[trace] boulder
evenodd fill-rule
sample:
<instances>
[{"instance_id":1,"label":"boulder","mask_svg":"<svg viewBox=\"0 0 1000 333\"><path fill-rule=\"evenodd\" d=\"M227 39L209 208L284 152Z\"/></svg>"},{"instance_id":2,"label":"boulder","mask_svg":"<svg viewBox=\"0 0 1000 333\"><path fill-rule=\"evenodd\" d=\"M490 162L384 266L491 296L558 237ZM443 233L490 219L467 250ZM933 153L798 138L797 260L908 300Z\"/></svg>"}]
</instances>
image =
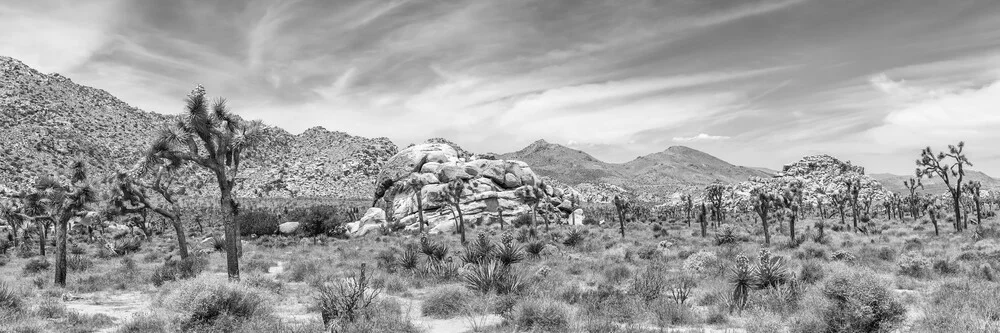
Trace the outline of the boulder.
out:
<instances>
[{"instance_id":1,"label":"boulder","mask_svg":"<svg viewBox=\"0 0 1000 333\"><path fill-rule=\"evenodd\" d=\"M481 159L466 161L460 158L451 146L435 144L421 144L407 148L392 157L378 177L378 184L396 185L379 187L385 191L383 198L391 203L391 213L396 221L406 224L409 230L419 229L417 214L422 209L431 232L442 233L454 231L455 219L451 212L450 194L447 189L449 182L460 181L465 183L460 205L467 223L471 224L475 221L486 221L495 216L497 211L488 208L487 200L496 200L496 206L501 208L505 217L509 219L518 214L530 211L515 192L519 190L523 192L525 183L543 185L540 177L533 173L526 163L520 161ZM416 189L398 184L408 184L411 179L421 179L425 185L421 189L421 206L416 205ZM365 226L371 224L364 220L348 224L352 235L363 233ZM382 218L377 224L384 223L384 214ZM540 200L550 201L546 196ZM554 201L557 206L562 200Z\"/></svg>"},{"instance_id":2,"label":"boulder","mask_svg":"<svg viewBox=\"0 0 1000 333\"><path fill-rule=\"evenodd\" d=\"M287 222L279 224L278 228L280 233L286 235L292 234L298 231L298 230L300 226L300 222Z\"/></svg>"},{"instance_id":3,"label":"boulder","mask_svg":"<svg viewBox=\"0 0 1000 333\"><path fill-rule=\"evenodd\" d=\"M355 222L347 223L346 226L349 233L352 237L362 236L368 233L369 231L383 227L386 222L386 214L381 208L373 207L368 209L361 219Z\"/></svg>"},{"instance_id":4,"label":"boulder","mask_svg":"<svg viewBox=\"0 0 1000 333\"><path fill-rule=\"evenodd\" d=\"M568 222L570 225L583 225L583 220L584 222L585 217L584 213L582 209L577 209L571 214L569 219Z\"/></svg>"}]
</instances>

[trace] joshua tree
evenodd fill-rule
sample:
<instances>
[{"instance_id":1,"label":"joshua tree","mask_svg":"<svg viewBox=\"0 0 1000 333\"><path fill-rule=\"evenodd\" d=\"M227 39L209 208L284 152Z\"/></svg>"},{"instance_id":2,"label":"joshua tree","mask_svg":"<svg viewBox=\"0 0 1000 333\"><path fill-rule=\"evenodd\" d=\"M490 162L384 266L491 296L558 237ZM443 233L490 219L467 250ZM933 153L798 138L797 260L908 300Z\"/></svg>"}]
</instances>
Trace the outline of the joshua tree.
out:
<instances>
[{"instance_id":1,"label":"joshua tree","mask_svg":"<svg viewBox=\"0 0 1000 333\"><path fill-rule=\"evenodd\" d=\"M420 233L424 233L425 221L423 213L422 196L422 190L426 183L426 182L418 177L413 177L408 181L407 186L414 191L415 195L417 214L418 212L418 220ZM502 226L502 220L501 223Z\"/></svg>"},{"instance_id":2,"label":"joshua tree","mask_svg":"<svg viewBox=\"0 0 1000 333\"><path fill-rule=\"evenodd\" d=\"M966 192L971 196L974 202L976 211L977 217L976 221L978 226L977 228L982 228L981 196L981 183L978 181L971 181L965 188Z\"/></svg>"},{"instance_id":3,"label":"joshua tree","mask_svg":"<svg viewBox=\"0 0 1000 333\"><path fill-rule=\"evenodd\" d=\"M54 283L65 288L67 271L67 242L68 226L70 219L77 217L87 204L96 201L97 197L95 192L88 182L84 162L77 161L72 164L72 172L69 185L64 185L54 182L41 182L35 186L37 190L50 193L52 198L58 198L57 208L56 233L56 265Z\"/></svg>"},{"instance_id":4,"label":"joshua tree","mask_svg":"<svg viewBox=\"0 0 1000 333\"><path fill-rule=\"evenodd\" d=\"M846 194L848 194L848 198L851 205L852 213L853 217L853 228L854 232L858 232L858 216L860 212L858 204L861 184L860 183L860 178L856 177L851 177L843 181L846 188Z\"/></svg>"},{"instance_id":5,"label":"joshua tree","mask_svg":"<svg viewBox=\"0 0 1000 333\"><path fill-rule=\"evenodd\" d=\"M937 213L939 209L935 198L934 198L928 194L922 201L921 205L926 211L930 218L935 230L935 236L939 236L939 229L937 219Z\"/></svg>"},{"instance_id":6,"label":"joshua tree","mask_svg":"<svg viewBox=\"0 0 1000 333\"><path fill-rule=\"evenodd\" d=\"M174 124L162 130L147 152L146 157L166 160L172 165L182 165L190 163L202 168L211 173L215 178L219 188L220 202L225 233L225 249L227 253L227 268L229 279L234 282L240 280L239 261L240 233L235 217L240 210L232 192L236 183L242 160L251 156L252 150L265 139L264 126L258 121L246 121L229 111L223 99L219 99L210 106L203 87L199 86L187 97L186 114L178 118Z\"/></svg>"},{"instance_id":7,"label":"joshua tree","mask_svg":"<svg viewBox=\"0 0 1000 333\"><path fill-rule=\"evenodd\" d=\"M448 183L446 190L447 192L446 199L452 206L455 211L455 216L456 230L460 235L461 244L466 244L465 232L463 215L461 209L461 201L466 188L465 182L460 179L455 179Z\"/></svg>"},{"instance_id":8,"label":"joshua tree","mask_svg":"<svg viewBox=\"0 0 1000 333\"><path fill-rule=\"evenodd\" d=\"M926 147L921 153L921 159L916 161L917 166L916 173L918 177L932 177L937 176L945 183L952 197L956 230L960 232L966 228L961 221L962 221L961 209L960 205L962 192L962 182L965 175L964 166L973 166L963 152L964 148L964 142L959 142L957 146L949 145L949 153L940 152L935 155L930 147ZM944 163L947 158L952 159L953 164Z\"/></svg>"},{"instance_id":9,"label":"joshua tree","mask_svg":"<svg viewBox=\"0 0 1000 333\"><path fill-rule=\"evenodd\" d=\"M723 218L722 212L723 204L723 195L726 191L726 186L717 180L706 187L706 198L710 201L712 208L712 215L716 225L720 224Z\"/></svg>"},{"instance_id":10,"label":"joshua tree","mask_svg":"<svg viewBox=\"0 0 1000 333\"><path fill-rule=\"evenodd\" d=\"M693 202L692 195L688 194L686 194L682 196L682 200L684 201L684 208L685 210L687 223L688 227L690 227L692 218Z\"/></svg>"},{"instance_id":11,"label":"joshua tree","mask_svg":"<svg viewBox=\"0 0 1000 333\"><path fill-rule=\"evenodd\" d=\"M33 224L37 229L39 240L39 253L42 257L46 255L46 248L48 228L53 222L55 211L55 203L53 199L48 197L56 193L47 193L37 189L35 192L20 194L21 204L19 211L16 215L22 222L23 228L26 229ZM35 185L36 189L48 187L48 184L57 184L56 180L46 177L38 178Z\"/></svg>"},{"instance_id":12,"label":"joshua tree","mask_svg":"<svg viewBox=\"0 0 1000 333\"><path fill-rule=\"evenodd\" d=\"M521 202L527 205L531 208L531 227L533 231L536 224L536 214L538 207L545 195L544 191L535 186L525 185L514 192Z\"/></svg>"},{"instance_id":13,"label":"joshua tree","mask_svg":"<svg viewBox=\"0 0 1000 333\"><path fill-rule=\"evenodd\" d=\"M704 201L701 205L701 211L699 215L699 221L701 229L701 237L705 238L706 236L707 238L707 210Z\"/></svg>"},{"instance_id":14,"label":"joshua tree","mask_svg":"<svg viewBox=\"0 0 1000 333\"><path fill-rule=\"evenodd\" d=\"M765 238L765 245L770 245L770 234L768 220L768 215L772 212L782 208L782 204L783 198L776 194L769 192L762 188L756 188L751 191L751 193L753 208L761 219Z\"/></svg>"},{"instance_id":15,"label":"joshua tree","mask_svg":"<svg viewBox=\"0 0 1000 333\"><path fill-rule=\"evenodd\" d=\"M803 195L803 183L797 179L788 183L782 199L783 201L783 206L789 208L791 211L789 225L790 238L793 244L795 241L795 224L798 213L801 207Z\"/></svg>"},{"instance_id":16,"label":"joshua tree","mask_svg":"<svg viewBox=\"0 0 1000 333\"><path fill-rule=\"evenodd\" d=\"M125 173L119 173L115 175L110 197L110 203L116 213L132 214L151 210L170 222L176 234L181 259L185 259L189 256L185 230L181 220L181 210L177 203L178 197L185 193L186 188L181 186L175 186L178 177L177 170L178 165L173 165L166 161L153 158L143 160L134 172L135 176ZM165 205L154 205L150 197L147 193L147 189L157 193ZM152 183L146 183L139 179L145 176L152 176Z\"/></svg>"},{"instance_id":17,"label":"joshua tree","mask_svg":"<svg viewBox=\"0 0 1000 333\"><path fill-rule=\"evenodd\" d=\"M625 220L627 211L631 205L628 200L623 198L616 195L613 200L619 219L620 225L620 232L623 239L625 236Z\"/></svg>"},{"instance_id":18,"label":"joshua tree","mask_svg":"<svg viewBox=\"0 0 1000 333\"><path fill-rule=\"evenodd\" d=\"M911 217L916 220L919 213L919 199L916 191L918 188L923 189L923 185L920 178L918 172L918 178L911 178L903 183L909 192L908 202L910 209L911 213Z\"/></svg>"},{"instance_id":19,"label":"joshua tree","mask_svg":"<svg viewBox=\"0 0 1000 333\"><path fill-rule=\"evenodd\" d=\"M846 223L845 212L845 207L848 201L850 201L850 196L847 194L836 189L831 196L831 200L838 210L840 217L841 225L844 225Z\"/></svg>"}]
</instances>

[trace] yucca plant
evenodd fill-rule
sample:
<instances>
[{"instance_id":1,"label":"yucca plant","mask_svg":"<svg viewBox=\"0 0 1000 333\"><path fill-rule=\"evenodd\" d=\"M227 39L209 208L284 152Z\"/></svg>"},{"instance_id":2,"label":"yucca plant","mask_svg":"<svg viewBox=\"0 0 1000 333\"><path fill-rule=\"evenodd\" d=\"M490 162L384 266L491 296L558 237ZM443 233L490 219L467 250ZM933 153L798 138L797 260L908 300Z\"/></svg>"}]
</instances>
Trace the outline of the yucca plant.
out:
<instances>
[{"instance_id":1,"label":"yucca plant","mask_svg":"<svg viewBox=\"0 0 1000 333\"><path fill-rule=\"evenodd\" d=\"M503 236L501 244L497 249L495 255L496 259L506 266L521 262L525 259L525 253L521 246L517 245L509 234Z\"/></svg>"},{"instance_id":2,"label":"yucca plant","mask_svg":"<svg viewBox=\"0 0 1000 333\"><path fill-rule=\"evenodd\" d=\"M493 259L494 253L496 247L488 237L484 234L479 234L476 241L471 245L466 247L466 250L461 257L464 263L469 264L477 265Z\"/></svg>"},{"instance_id":3,"label":"yucca plant","mask_svg":"<svg viewBox=\"0 0 1000 333\"><path fill-rule=\"evenodd\" d=\"M409 245L401 254L397 261L398 266L408 270L413 270L418 266L419 262L418 253L415 247Z\"/></svg>"},{"instance_id":4,"label":"yucca plant","mask_svg":"<svg viewBox=\"0 0 1000 333\"><path fill-rule=\"evenodd\" d=\"M525 250L529 253L532 257L539 258L546 245L544 242L538 241L533 241L535 242L528 243Z\"/></svg>"},{"instance_id":5,"label":"yucca plant","mask_svg":"<svg viewBox=\"0 0 1000 333\"><path fill-rule=\"evenodd\" d=\"M329 325L332 320L339 319L354 322L357 318L358 314L368 308L380 294L381 289L370 286L370 281L367 276L365 264L361 264L360 274L352 278L348 281L339 283L332 285L323 285L318 287L317 304L320 309L321 314L324 324Z\"/></svg>"},{"instance_id":6,"label":"yucca plant","mask_svg":"<svg viewBox=\"0 0 1000 333\"><path fill-rule=\"evenodd\" d=\"M0 281L0 308L15 310L17 310L21 308L23 304L23 300L21 295L17 292L13 286L8 284L4 281Z\"/></svg>"},{"instance_id":7,"label":"yucca plant","mask_svg":"<svg viewBox=\"0 0 1000 333\"><path fill-rule=\"evenodd\" d=\"M434 261L442 261L447 255L450 250L447 245L437 243L430 240L425 236L421 237L420 246L420 251Z\"/></svg>"},{"instance_id":8,"label":"yucca plant","mask_svg":"<svg viewBox=\"0 0 1000 333\"><path fill-rule=\"evenodd\" d=\"M755 270L756 274L755 282L758 289L775 288L788 282L789 278L789 273L784 260L780 257L776 257L772 256L769 250L763 249L759 253L757 266Z\"/></svg>"},{"instance_id":9,"label":"yucca plant","mask_svg":"<svg viewBox=\"0 0 1000 333\"><path fill-rule=\"evenodd\" d=\"M475 265L464 274L465 283L468 288L482 293L496 292L498 294L506 294L516 292L519 290L522 284L522 279L510 266L506 266L498 260L491 260Z\"/></svg>"},{"instance_id":10,"label":"yucca plant","mask_svg":"<svg viewBox=\"0 0 1000 333\"><path fill-rule=\"evenodd\" d=\"M583 234L580 230L574 229L567 234L567 238L563 240L563 244L567 246L573 247L582 243L585 238Z\"/></svg>"},{"instance_id":11,"label":"yucca plant","mask_svg":"<svg viewBox=\"0 0 1000 333\"><path fill-rule=\"evenodd\" d=\"M750 263L750 261L745 255L739 255L736 259L736 265L732 271L734 276L731 281L734 287L730 301L730 311L737 310L741 312L746 308L749 298L749 292L751 288L757 285L754 270Z\"/></svg>"}]
</instances>

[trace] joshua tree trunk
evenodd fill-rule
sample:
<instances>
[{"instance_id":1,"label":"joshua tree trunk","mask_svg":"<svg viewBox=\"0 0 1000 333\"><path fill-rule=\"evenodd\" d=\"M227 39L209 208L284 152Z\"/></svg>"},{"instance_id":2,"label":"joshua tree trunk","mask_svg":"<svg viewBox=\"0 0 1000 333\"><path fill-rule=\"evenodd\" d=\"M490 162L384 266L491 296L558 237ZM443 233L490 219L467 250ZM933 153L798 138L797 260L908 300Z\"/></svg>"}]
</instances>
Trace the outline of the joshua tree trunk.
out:
<instances>
[{"instance_id":1,"label":"joshua tree trunk","mask_svg":"<svg viewBox=\"0 0 1000 333\"><path fill-rule=\"evenodd\" d=\"M424 219L422 203L421 190L417 188L416 192L416 196L418 216L419 231L422 235L424 232L425 221Z\"/></svg>"},{"instance_id":2,"label":"joshua tree trunk","mask_svg":"<svg viewBox=\"0 0 1000 333\"><path fill-rule=\"evenodd\" d=\"M962 218L960 203L960 192L955 191L952 195L953 200L953 207L955 215L955 223L956 231L961 232L965 229L962 223L961 216Z\"/></svg>"},{"instance_id":3,"label":"joshua tree trunk","mask_svg":"<svg viewBox=\"0 0 1000 333\"><path fill-rule=\"evenodd\" d=\"M844 207L840 205L839 209L841 224L842 225L846 224L846 221Z\"/></svg>"},{"instance_id":4,"label":"joshua tree trunk","mask_svg":"<svg viewBox=\"0 0 1000 333\"><path fill-rule=\"evenodd\" d=\"M702 210L699 216L699 220L701 228L701 237L705 238L706 236L707 238L707 227L706 208L704 204L702 204Z\"/></svg>"},{"instance_id":5,"label":"joshua tree trunk","mask_svg":"<svg viewBox=\"0 0 1000 333\"><path fill-rule=\"evenodd\" d=\"M56 224L56 265L54 283L61 287L66 287L67 265L67 248L66 250L67 240L68 222L72 215L71 211L64 211L61 215Z\"/></svg>"},{"instance_id":6,"label":"joshua tree trunk","mask_svg":"<svg viewBox=\"0 0 1000 333\"><path fill-rule=\"evenodd\" d=\"M457 199L455 205L457 216L457 228L459 231L460 236L460 240L462 244L466 244L466 236L465 232L463 215L460 207L460 203Z\"/></svg>"},{"instance_id":7,"label":"joshua tree trunk","mask_svg":"<svg viewBox=\"0 0 1000 333\"><path fill-rule=\"evenodd\" d=\"M625 238L625 214L623 210L619 210L618 212L620 224L620 233L622 238Z\"/></svg>"},{"instance_id":8,"label":"joshua tree trunk","mask_svg":"<svg viewBox=\"0 0 1000 333\"><path fill-rule=\"evenodd\" d=\"M936 211L932 209L933 210L928 210L928 214L934 227L935 231L935 236L939 236L939 229L936 217Z\"/></svg>"},{"instance_id":9,"label":"joshua tree trunk","mask_svg":"<svg viewBox=\"0 0 1000 333\"><path fill-rule=\"evenodd\" d=\"M179 253L182 260L187 259L189 254L187 244L185 232L182 222L179 216L160 208L154 210L159 214L169 219L172 225L177 236L177 240L179 249Z\"/></svg>"},{"instance_id":10,"label":"joshua tree trunk","mask_svg":"<svg viewBox=\"0 0 1000 333\"><path fill-rule=\"evenodd\" d=\"M789 223L789 233L791 241L794 245L796 239L795 238L795 225L797 213L797 210L793 210L793 212L791 215Z\"/></svg>"},{"instance_id":11,"label":"joshua tree trunk","mask_svg":"<svg viewBox=\"0 0 1000 333\"><path fill-rule=\"evenodd\" d=\"M982 224L982 223L981 203L979 199L975 200L975 206L977 217L977 224L980 226L977 228L981 228Z\"/></svg>"},{"instance_id":12,"label":"joshua tree trunk","mask_svg":"<svg viewBox=\"0 0 1000 333\"><path fill-rule=\"evenodd\" d=\"M39 230L39 254L43 257L47 256L46 255L47 232L47 228L45 224L36 222Z\"/></svg>"},{"instance_id":13,"label":"joshua tree trunk","mask_svg":"<svg viewBox=\"0 0 1000 333\"><path fill-rule=\"evenodd\" d=\"M767 219L767 210L763 210L759 213L763 227L763 230L765 238L765 245L768 246L770 245L770 236L769 227Z\"/></svg>"},{"instance_id":14,"label":"joshua tree trunk","mask_svg":"<svg viewBox=\"0 0 1000 333\"><path fill-rule=\"evenodd\" d=\"M500 228L500 230L503 230L503 226L504 222L503 217L503 210L498 204L497 211L498 217L498 221Z\"/></svg>"},{"instance_id":15,"label":"joshua tree trunk","mask_svg":"<svg viewBox=\"0 0 1000 333\"><path fill-rule=\"evenodd\" d=\"M230 281L240 281L239 258L239 249L240 245L239 227L235 219L235 202L232 197L230 186L224 176L220 174L219 178L221 198L220 203L222 212L225 238L225 244L227 268L228 277Z\"/></svg>"}]
</instances>

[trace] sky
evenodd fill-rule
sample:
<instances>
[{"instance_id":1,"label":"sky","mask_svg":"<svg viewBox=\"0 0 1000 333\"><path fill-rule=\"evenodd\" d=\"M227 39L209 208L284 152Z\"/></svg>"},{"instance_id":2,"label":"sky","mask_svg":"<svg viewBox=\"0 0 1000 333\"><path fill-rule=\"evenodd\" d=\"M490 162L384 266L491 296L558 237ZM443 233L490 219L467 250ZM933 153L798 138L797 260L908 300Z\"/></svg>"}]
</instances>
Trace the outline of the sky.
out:
<instances>
[{"instance_id":1,"label":"sky","mask_svg":"<svg viewBox=\"0 0 1000 333\"><path fill-rule=\"evenodd\" d=\"M1000 2L991 0L451 0L309 1L0 0L0 55L12 56L43 72L63 74L78 83L104 89L128 103L148 111L171 114L183 112L183 97L199 83L213 96L225 96L236 113L299 133L314 126L369 137L388 137L401 146L443 136L471 151L504 153L517 150L539 139L579 149L607 162L625 162L678 144L702 150L735 164L776 169L809 154L827 154L865 166L870 173L912 174L923 146L939 150L964 139L973 168L1000 177Z\"/></svg>"}]
</instances>

